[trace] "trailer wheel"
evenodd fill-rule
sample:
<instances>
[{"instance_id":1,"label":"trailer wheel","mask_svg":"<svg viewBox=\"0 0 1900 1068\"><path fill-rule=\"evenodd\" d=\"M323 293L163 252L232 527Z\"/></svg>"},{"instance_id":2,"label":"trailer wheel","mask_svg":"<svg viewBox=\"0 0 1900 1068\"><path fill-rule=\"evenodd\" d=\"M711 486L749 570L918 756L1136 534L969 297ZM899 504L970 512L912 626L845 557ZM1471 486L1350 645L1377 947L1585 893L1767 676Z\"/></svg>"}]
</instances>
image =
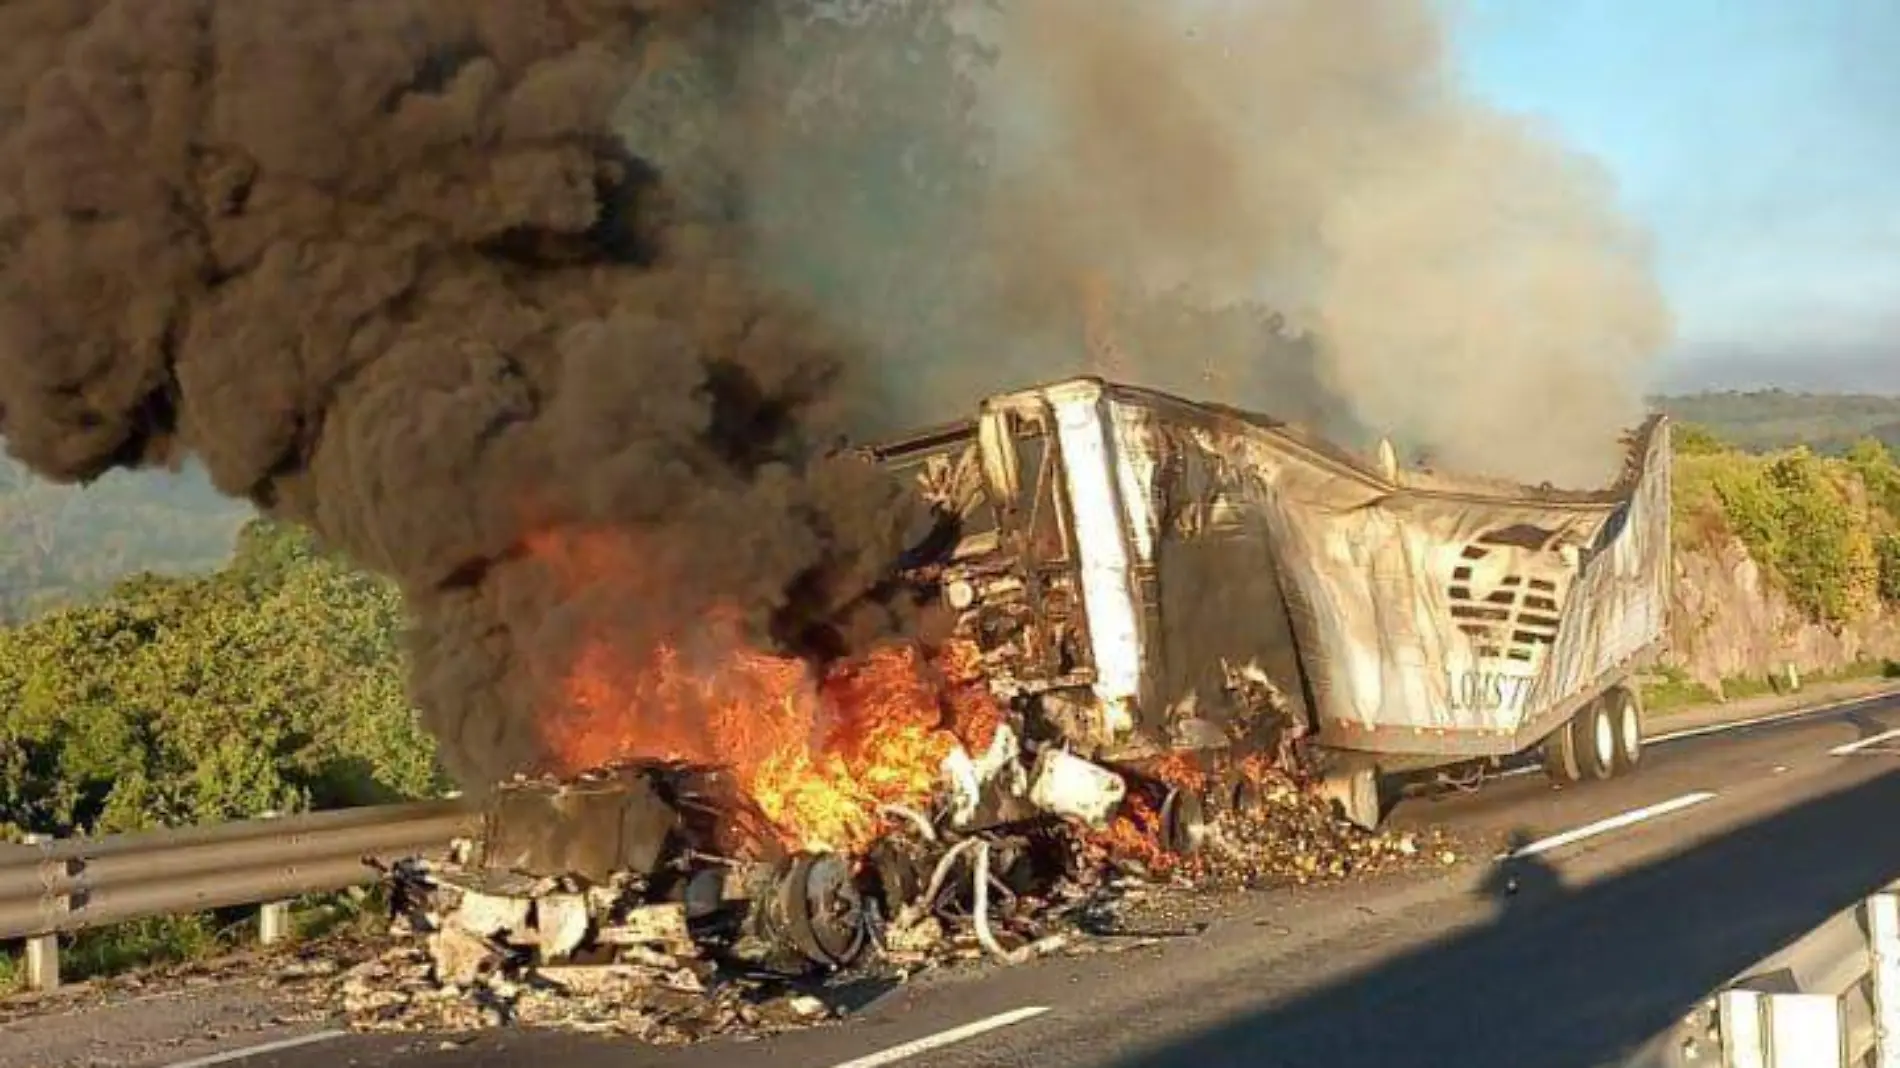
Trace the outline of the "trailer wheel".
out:
<instances>
[{"instance_id":1,"label":"trailer wheel","mask_svg":"<svg viewBox=\"0 0 1900 1068\"><path fill-rule=\"evenodd\" d=\"M1585 773L1591 779L1599 781L1610 779L1620 767L1620 747L1618 724L1609 701L1600 698L1591 702L1577 713L1572 728L1577 744L1579 759Z\"/></svg>"},{"instance_id":2,"label":"trailer wheel","mask_svg":"<svg viewBox=\"0 0 1900 1068\"><path fill-rule=\"evenodd\" d=\"M1547 736L1543 745L1544 767L1547 777L1559 786L1576 784L1583 779L1584 773L1576 738L1576 717L1572 717Z\"/></svg>"},{"instance_id":3,"label":"trailer wheel","mask_svg":"<svg viewBox=\"0 0 1900 1068\"><path fill-rule=\"evenodd\" d=\"M1617 745L1616 772L1621 773L1635 770L1642 762L1644 740L1640 704L1630 690L1618 687L1606 701L1608 711L1614 722Z\"/></svg>"}]
</instances>

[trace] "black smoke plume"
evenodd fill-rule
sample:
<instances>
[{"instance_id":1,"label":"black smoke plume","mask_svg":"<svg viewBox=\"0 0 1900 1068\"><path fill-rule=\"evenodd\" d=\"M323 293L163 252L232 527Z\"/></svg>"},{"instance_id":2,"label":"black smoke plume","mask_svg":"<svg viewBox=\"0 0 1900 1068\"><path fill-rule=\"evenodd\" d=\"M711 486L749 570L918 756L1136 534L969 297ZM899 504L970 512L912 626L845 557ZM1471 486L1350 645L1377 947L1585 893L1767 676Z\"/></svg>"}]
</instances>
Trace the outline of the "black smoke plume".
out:
<instances>
[{"instance_id":1,"label":"black smoke plume","mask_svg":"<svg viewBox=\"0 0 1900 1068\"><path fill-rule=\"evenodd\" d=\"M202 460L219 489L312 528L358 561L399 580L413 612L414 694L454 774L475 785L544 760L537 721L582 629L610 620L632 649L690 631L712 604L740 606L759 633L795 646L832 635L903 544L911 516L877 471L827 451L848 426L854 354L742 270L742 209L718 162L751 120L719 99L738 85L723 43L756 35L756 4L654 0L16 0L0 6L7 59L0 113L0 426L11 452L54 480L86 481L114 468ZM562 588L522 548L536 532L574 527L622 530L636 539L643 597ZM639 155L624 133L629 102L658 101L689 83L680 107L724 108L728 123L702 146L676 136L677 172Z\"/></svg>"}]
</instances>

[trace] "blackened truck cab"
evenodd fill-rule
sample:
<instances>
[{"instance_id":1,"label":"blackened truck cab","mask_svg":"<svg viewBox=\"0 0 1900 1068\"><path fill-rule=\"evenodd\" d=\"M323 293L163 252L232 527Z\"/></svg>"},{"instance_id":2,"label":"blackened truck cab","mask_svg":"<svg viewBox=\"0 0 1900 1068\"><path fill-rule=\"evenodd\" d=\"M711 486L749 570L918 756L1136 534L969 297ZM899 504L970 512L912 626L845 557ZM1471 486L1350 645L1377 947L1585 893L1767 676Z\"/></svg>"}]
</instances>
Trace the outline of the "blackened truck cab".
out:
<instances>
[{"instance_id":1,"label":"blackened truck cab","mask_svg":"<svg viewBox=\"0 0 1900 1068\"><path fill-rule=\"evenodd\" d=\"M955 545L925 570L982 654L993 687L1022 713L1025 742L1130 771L1186 751L1224 767L1249 754L1314 756L1347 816L1368 827L1380 819L1379 774L1511 757L1541 747L1548 772L1562 782L1609 778L1640 762L1643 730L1632 675L1664 646L1670 575L1668 425L1657 416L1631 435L1625 472L1612 488L1583 492L1400 469L1388 449L1369 462L1262 416L1084 376L985 399L975 419L872 448L879 461L907 475L956 532Z\"/></svg>"}]
</instances>

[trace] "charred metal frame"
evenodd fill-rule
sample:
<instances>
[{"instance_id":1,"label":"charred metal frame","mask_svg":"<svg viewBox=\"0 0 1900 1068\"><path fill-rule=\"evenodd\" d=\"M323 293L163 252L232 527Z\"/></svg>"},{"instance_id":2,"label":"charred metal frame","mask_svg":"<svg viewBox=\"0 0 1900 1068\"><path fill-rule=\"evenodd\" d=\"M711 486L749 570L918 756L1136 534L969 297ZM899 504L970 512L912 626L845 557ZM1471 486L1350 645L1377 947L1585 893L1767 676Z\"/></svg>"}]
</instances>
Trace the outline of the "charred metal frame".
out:
<instances>
[{"instance_id":1,"label":"charred metal frame","mask_svg":"<svg viewBox=\"0 0 1900 1068\"><path fill-rule=\"evenodd\" d=\"M1016 491L1003 500L987 471L980 510L987 510L995 524L993 542L983 542L984 535L965 536L950 561L934 565L947 590L959 577L972 581L985 574L1006 575L1018 584L1029 616L1040 623L1011 678L998 680L1008 692L1029 693L1090 686L1096 679L1087 605L1079 602L1076 579L1081 548L1072 519L1066 452L1053 409L1039 397L1015 405L986 404L983 418L1003 431L998 437L1009 442ZM955 465L956 458L986 447L981 422L969 419L870 447L867 454L899 473L918 470L937 457ZM1035 442L1033 471L1019 470L1023 443ZM981 603L951 606L961 612L981 609Z\"/></svg>"},{"instance_id":2,"label":"charred metal frame","mask_svg":"<svg viewBox=\"0 0 1900 1068\"><path fill-rule=\"evenodd\" d=\"M1043 680L1022 692L1043 692L1066 685L1087 685L1102 713L1097 742L1120 736L1109 748L1142 749L1134 728L1142 710L1158 700L1150 645L1168 636L1156 629L1153 562L1139 542L1151 519L1142 481L1119 451L1116 411L1140 410L1163 427L1199 438L1194 448L1220 460L1222 439L1294 458L1319 476L1357 487L1356 498L1377 503L1558 510L1582 517L1597 516L1598 537L1574 554L1566 603L1558 607L1560 632L1592 557L1611 546L1645 478L1667 498L1669 471L1645 468L1667 426L1662 416L1650 417L1630 438L1630 461L1613 487L1593 490L1572 490L1426 472L1398 473L1264 415L1082 376L986 399L982 417L875 449L886 463L930 449L985 447L998 418L1054 422L1037 476L1053 471L1067 500L1061 518L1073 520L1063 539L1073 556L1073 569L1084 608L1070 624L1090 654L1090 669L1061 680ZM1408 762L1506 755L1527 750L1584 706L1657 657L1665 647L1667 603L1638 611L1642 633L1655 635L1638 648L1628 648L1635 631L1604 639L1616 660L1585 680L1574 673L1584 662L1570 660L1562 685L1569 693L1527 713L1515 726L1379 724L1322 716L1314 724L1321 745ZM1048 569L1032 557L1025 529L1015 561L1027 588L1039 590ZM1299 683L1308 709L1317 708L1307 661L1313 650L1297 649ZM1545 660L1523 685L1540 689L1557 662ZM1645 551L1645 568L1658 553L1666 575L1671 551L1665 540ZM1025 517L998 515L1003 529L1021 524ZM1573 647L1583 657L1599 639L1594 636ZM1031 508L1044 505L1047 491L1038 485Z\"/></svg>"}]
</instances>

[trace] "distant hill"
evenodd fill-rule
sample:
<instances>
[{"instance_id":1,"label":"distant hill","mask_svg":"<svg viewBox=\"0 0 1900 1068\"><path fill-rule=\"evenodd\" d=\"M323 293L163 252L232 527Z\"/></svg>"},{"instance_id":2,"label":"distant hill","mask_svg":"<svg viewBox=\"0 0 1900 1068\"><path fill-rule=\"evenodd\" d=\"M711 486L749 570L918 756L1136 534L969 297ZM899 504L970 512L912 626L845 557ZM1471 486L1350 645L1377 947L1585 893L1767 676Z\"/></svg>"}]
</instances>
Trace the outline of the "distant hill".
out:
<instances>
[{"instance_id":1,"label":"distant hill","mask_svg":"<svg viewBox=\"0 0 1900 1068\"><path fill-rule=\"evenodd\" d=\"M1790 392L1781 389L1744 392L1708 392L1656 398L1654 404L1677 420L1702 425L1724 440L1750 450L1777 449L1803 444L1823 453L1841 453L1857 439L1872 436L1900 450L1900 396Z\"/></svg>"},{"instance_id":2,"label":"distant hill","mask_svg":"<svg viewBox=\"0 0 1900 1068\"><path fill-rule=\"evenodd\" d=\"M122 576L142 571L175 574L215 570L229 558L237 531L254 510L217 494L201 471L114 473L85 488L54 485L36 477L21 465L0 454L0 623L18 622L50 608L72 604L104 591Z\"/></svg>"},{"instance_id":3,"label":"distant hill","mask_svg":"<svg viewBox=\"0 0 1900 1068\"><path fill-rule=\"evenodd\" d=\"M1889 348L1818 346L1793 354L1783 350L1754 350L1734 348L1702 348L1677 355L1666 362L1656 389L1661 394L1676 395L1737 391L1759 392L1778 389L1798 393L1823 394L1900 394L1900 353Z\"/></svg>"}]
</instances>

